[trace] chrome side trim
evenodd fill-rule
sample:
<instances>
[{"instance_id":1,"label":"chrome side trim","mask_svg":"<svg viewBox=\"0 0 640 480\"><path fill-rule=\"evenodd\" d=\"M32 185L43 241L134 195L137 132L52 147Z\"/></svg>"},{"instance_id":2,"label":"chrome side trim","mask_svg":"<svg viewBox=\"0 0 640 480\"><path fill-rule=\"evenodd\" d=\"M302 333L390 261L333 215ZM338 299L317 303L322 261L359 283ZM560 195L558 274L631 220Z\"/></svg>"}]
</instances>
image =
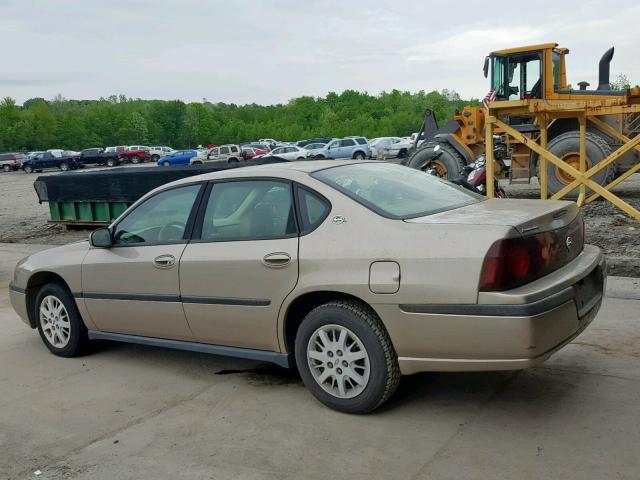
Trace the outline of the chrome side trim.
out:
<instances>
[{"instance_id":1,"label":"chrome side trim","mask_svg":"<svg viewBox=\"0 0 640 480\"><path fill-rule=\"evenodd\" d=\"M290 357L288 354L270 351L233 347L192 342L141 336L95 331L88 331L89 340L106 340L160 347L224 356L248 359L273 363L282 367L287 368L291 367Z\"/></svg>"}]
</instances>

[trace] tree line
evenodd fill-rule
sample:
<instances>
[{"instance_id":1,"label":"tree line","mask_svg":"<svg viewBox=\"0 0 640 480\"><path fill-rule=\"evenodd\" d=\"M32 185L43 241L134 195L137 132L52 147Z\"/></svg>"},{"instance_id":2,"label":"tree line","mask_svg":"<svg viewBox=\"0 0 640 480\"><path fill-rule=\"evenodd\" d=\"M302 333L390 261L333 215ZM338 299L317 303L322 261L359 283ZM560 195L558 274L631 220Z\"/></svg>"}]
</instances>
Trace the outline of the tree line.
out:
<instances>
[{"instance_id":1,"label":"tree line","mask_svg":"<svg viewBox=\"0 0 640 480\"><path fill-rule=\"evenodd\" d=\"M97 100L69 100L58 96L50 101L40 98L28 99L21 107L10 96L0 100L0 151L29 151L56 148L79 150L83 148L138 144L147 145L169 145L175 148L192 148L199 145L233 143L266 138L288 141L317 137L341 137L349 135L361 135L371 138L379 136L406 136L419 129L426 108L432 109L441 125L452 118L454 112L469 104L479 104L478 99L462 100L456 92L446 90L414 93L395 90L376 95L350 90L339 93L330 93L321 98L306 96L295 98L286 103L266 106L254 104L243 105L203 102L186 103L179 100L171 101L134 99L115 95Z\"/></svg>"}]
</instances>

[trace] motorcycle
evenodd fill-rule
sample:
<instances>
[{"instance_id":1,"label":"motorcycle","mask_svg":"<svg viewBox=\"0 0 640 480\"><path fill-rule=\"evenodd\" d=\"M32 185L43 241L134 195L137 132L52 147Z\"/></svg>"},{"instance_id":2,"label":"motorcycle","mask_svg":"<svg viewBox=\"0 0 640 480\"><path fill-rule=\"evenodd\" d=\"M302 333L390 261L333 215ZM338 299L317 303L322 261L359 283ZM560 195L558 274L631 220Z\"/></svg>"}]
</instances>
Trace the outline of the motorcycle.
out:
<instances>
[{"instance_id":1,"label":"motorcycle","mask_svg":"<svg viewBox=\"0 0 640 480\"><path fill-rule=\"evenodd\" d=\"M487 179L486 172L486 158L480 155L476 161L464 167L461 172L464 175L466 175L466 179L462 178L456 180L452 180L452 182L470 190L485 196L487 195L486 188L486 183ZM506 192L501 186L497 178L494 177L494 196L497 198L506 198Z\"/></svg>"}]
</instances>

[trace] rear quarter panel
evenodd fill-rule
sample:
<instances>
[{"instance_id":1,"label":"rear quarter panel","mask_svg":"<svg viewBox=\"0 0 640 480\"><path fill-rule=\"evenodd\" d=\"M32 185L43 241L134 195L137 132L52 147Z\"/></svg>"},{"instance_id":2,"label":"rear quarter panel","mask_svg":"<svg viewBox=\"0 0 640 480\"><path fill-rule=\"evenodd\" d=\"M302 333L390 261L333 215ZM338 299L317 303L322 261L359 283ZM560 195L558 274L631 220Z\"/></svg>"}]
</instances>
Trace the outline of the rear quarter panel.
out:
<instances>
[{"instance_id":1,"label":"rear quarter panel","mask_svg":"<svg viewBox=\"0 0 640 480\"><path fill-rule=\"evenodd\" d=\"M470 303L476 303L478 298L478 281L484 255L495 240L511 233L511 228L503 226L477 226L442 224L419 225L384 218L311 177L306 184L326 196L333 205L328 216L316 230L299 238L299 279L295 289L286 299L280 313L279 330L283 329L287 310L291 302L303 294L318 291L334 291L352 295L366 302L376 310L376 305ZM369 275L371 264L377 261L394 261L400 265L400 287L396 293L375 294L369 289ZM340 223L333 223L334 216L343 216L347 221ZM392 320L382 317L384 323Z\"/></svg>"}]
</instances>

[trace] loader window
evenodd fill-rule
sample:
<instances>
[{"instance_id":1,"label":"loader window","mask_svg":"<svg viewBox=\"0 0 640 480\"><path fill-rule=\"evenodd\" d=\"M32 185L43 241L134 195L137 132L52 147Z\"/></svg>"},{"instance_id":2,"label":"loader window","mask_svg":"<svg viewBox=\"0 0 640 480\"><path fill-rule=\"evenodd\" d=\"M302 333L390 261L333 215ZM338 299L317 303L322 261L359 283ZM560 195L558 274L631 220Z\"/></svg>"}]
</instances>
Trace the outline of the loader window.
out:
<instances>
[{"instance_id":1,"label":"loader window","mask_svg":"<svg viewBox=\"0 0 640 480\"><path fill-rule=\"evenodd\" d=\"M509 56L499 57L493 57L492 89L496 92L496 97L501 100L515 100L533 98L541 98L542 87L541 64L541 52L535 52Z\"/></svg>"}]
</instances>

